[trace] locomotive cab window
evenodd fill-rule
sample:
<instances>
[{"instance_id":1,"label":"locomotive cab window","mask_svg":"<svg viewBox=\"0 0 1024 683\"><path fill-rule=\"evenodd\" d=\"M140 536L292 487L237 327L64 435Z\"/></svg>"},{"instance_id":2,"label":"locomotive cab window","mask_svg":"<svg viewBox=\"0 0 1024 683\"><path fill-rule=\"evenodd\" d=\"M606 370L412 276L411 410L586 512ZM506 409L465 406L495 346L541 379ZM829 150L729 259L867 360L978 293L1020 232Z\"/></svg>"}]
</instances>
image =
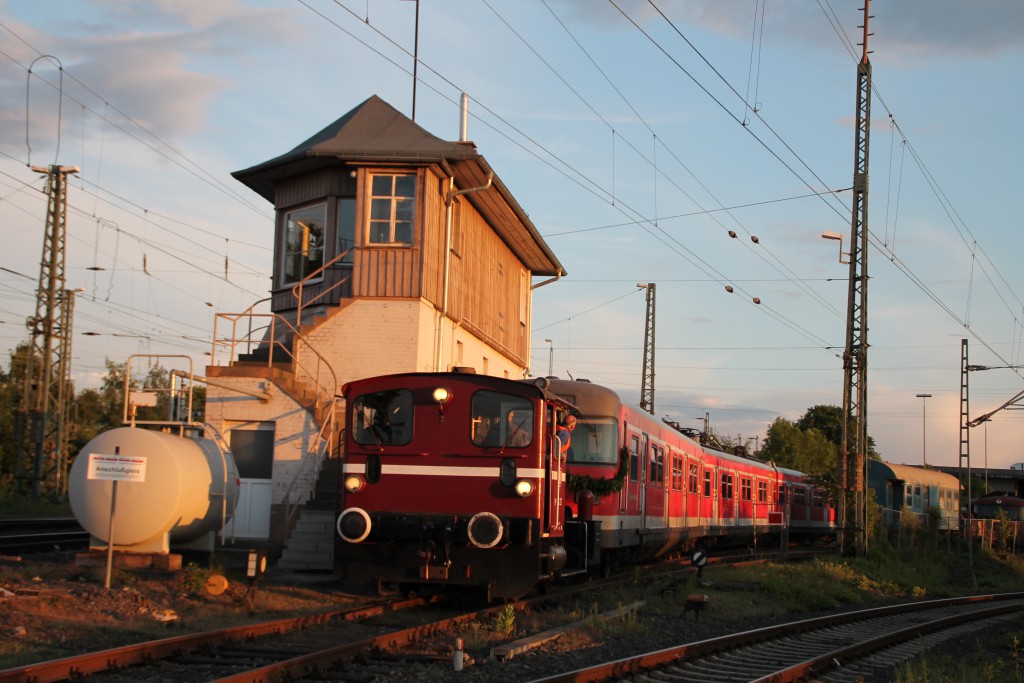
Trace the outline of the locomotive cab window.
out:
<instances>
[{"instance_id":1,"label":"locomotive cab window","mask_svg":"<svg viewBox=\"0 0 1024 683\"><path fill-rule=\"evenodd\" d=\"M471 438L474 445L481 447L516 448L527 446L534 442L534 409L532 404L527 398L482 389L473 395L471 409L473 418Z\"/></svg>"},{"instance_id":2,"label":"locomotive cab window","mask_svg":"<svg viewBox=\"0 0 1024 683\"><path fill-rule=\"evenodd\" d=\"M352 403L352 412L353 438L357 443L365 445L405 445L411 441L413 428L413 402L412 393L405 389L395 389L359 396Z\"/></svg>"}]
</instances>

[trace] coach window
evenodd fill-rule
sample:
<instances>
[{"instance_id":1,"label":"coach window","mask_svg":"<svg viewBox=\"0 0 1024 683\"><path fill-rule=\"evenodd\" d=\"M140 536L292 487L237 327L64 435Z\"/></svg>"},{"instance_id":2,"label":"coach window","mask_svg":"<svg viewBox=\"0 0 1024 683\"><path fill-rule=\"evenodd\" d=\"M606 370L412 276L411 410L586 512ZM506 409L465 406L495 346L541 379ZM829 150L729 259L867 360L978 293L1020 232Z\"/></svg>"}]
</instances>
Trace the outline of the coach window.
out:
<instances>
[{"instance_id":1,"label":"coach window","mask_svg":"<svg viewBox=\"0 0 1024 683\"><path fill-rule=\"evenodd\" d=\"M416 174L373 174L371 178L370 214L369 221L369 243L379 245L411 245L413 241L416 200Z\"/></svg>"},{"instance_id":2,"label":"coach window","mask_svg":"<svg viewBox=\"0 0 1024 683\"><path fill-rule=\"evenodd\" d=\"M639 437L635 436L632 436L630 442L630 481L634 482L638 482L639 456Z\"/></svg>"},{"instance_id":3,"label":"coach window","mask_svg":"<svg viewBox=\"0 0 1024 683\"><path fill-rule=\"evenodd\" d=\"M813 497L813 507L818 508L823 507L823 501L822 492L818 489L814 489L812 493Z\"/></svg>"},{"instance_id":4,"label":"coach window","mask_svg":"<svg viewBox=\"0 0 1024 683\"><path fill-rule=\"evenodd\" d=\"M287 212L284 217L285 225L284 267L283 271L285 284L295 283L306 277L323 265L323 252L327 207L325 203Z\"/></svg>"},{"instance_id":5,"label":"coach window","mask_svg":"<svg viewBox=\"0 0 1024 683\"><path fill-rule=\"evenodd\" d=\"M690 494L699 494L699 467L697 463L688 463L688 489Z\"/></svg>"},{"instance_id":6,"label":"coach window","mask_svg":"<svg viewBox=\"0 0 1024 683\"><path fill-rule=\"evenodd\" d=\"M650 448L649 481L653 484L663 484L664 480L664 450L656 445Z\"/></svg>"},{"instance_id":7,"label":"coach window","mask_svg":"<svg viewBox=\"0 0 1024 683\"><path fill-rule=\"evenodd\" d=\"M767 482L761 481L757 481L757 501L760 503L766 503L768 496L768 487Z\"/></svg>"},{"instance_id":8,"label":"coach window","mask_svg":"<svg viewBox=\"0 0 1024 683\"><path fill-rule=\"evenodd\" d=\"M704 474L704 497L711 497L712 493L712 471L705 469Z\"/></svg>"},{"instance_id":9,"label":"coach window","mask_svg":"<svg viewBox=\"0 0 1024 683\"><path fill-rule=\"evenodd\" d=\"M411 441L413 425L413 401L411 392L405 389L395 389L359 396L352 403L353 438L357 443L365 445L405 445Z\"/></svg>"},{"instance_id":10,"label":"coach window","mask_svg":"<svg viewBox=\"0 0 1024 683\"><path fill-rule=\"evenodd\" d=\"M806 491L804 487L794 487L793 491L794 495L794 505L798 506L802 506L806 505Z\"/></svg>"},{"instance_id":11,"label":"coach window","mask_svg":"<svg viewBox=\"0 0 1024 683\"><path fill-rule=\"evenodd\" d=\"M780 484L778 487L777 503L781 505L786 503L786 490L784 484Z\"/></svg>"},{"instance_id":12,"label":"coach window","mask_svg":"<svg viewBox=\"0 0 1024 683\"><path fill-rule=\"evenodd\" d=\"M751 479L747 478L743 478L741 481L741 497L743 501L752 501L752 483Z\"/></svg>"},{"instance_id":13,"label":"coach window","mask_svg":"<svg viewBox=\"0 0 1024 683\"><path fill-rule=\"evenodd\" d=\"M671 454L671 461L672 470L671 477L671 486L674 491L681 491L683 488L683 461L681 456L677 454Z\"/></svg>"},{"instance_id":14,"label":"coach window","mask_svg":"<svg viewBox=\"0 0 1024 683\"><path fill-rule=\"evenodd\" d=\"M728 473L722 473L720 482L721 498L725 500L729 500L733 498L733 475Z\"/></svg>"}]
</instances>

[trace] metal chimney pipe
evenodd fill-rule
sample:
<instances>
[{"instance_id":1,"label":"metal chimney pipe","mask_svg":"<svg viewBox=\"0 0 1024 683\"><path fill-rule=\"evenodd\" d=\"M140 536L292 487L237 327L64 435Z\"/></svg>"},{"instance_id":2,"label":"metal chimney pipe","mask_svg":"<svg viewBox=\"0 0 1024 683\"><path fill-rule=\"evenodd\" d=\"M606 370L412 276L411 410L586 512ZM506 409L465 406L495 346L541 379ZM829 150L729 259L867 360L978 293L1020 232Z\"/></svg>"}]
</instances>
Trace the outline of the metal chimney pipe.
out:
<instances>
[{"instance_id":1,"label":"metal chimney pipe","mask_svg":"<svg viewBox=\"0 0 1024 683\"><path fill-rule=\"evenodd\" d=\"M462 93L461 97L460 114L460 133L459 142L468 142L468 103L469 99L467 93Z\"/></svg>"}]
</instances>

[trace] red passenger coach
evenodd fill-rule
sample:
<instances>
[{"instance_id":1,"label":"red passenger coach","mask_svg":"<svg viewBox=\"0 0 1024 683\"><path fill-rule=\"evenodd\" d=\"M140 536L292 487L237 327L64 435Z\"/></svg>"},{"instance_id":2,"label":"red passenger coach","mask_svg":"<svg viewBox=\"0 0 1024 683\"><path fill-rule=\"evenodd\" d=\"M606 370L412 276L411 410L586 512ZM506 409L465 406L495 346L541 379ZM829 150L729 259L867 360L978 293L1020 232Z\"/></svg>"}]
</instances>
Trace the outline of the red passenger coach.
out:
<instances>
[{"instance_id":1,"label":"red passenger coach","mask_svg":"<svg viewBox=\"0 0 1024 683\"><path fill-rule=\"evenodd\" d=\"M750 458L707 449L672 425L654 419L650 414L622 402L613 390L584 381L541 379L548 392L559 395L578 410L581 415L572 437L568 460L569 519L598 526L601 563L621 565L715 542L740 543L786 528L799 535L825 532L833 527L834 515L818 490L806 483L804 474Z\"/></svg>"},{"instance_id":2,"label":"red passenger coach","mask_svg":"<svg viewBox=\"0 0 1024 683\"><path fill-rule=\"evenodd\" d=\"M564 541L565 475L555 430L559 419L569 407L563 401L531 383L467 373L412 373L365 379L344 386L347 413L343 475L343 511L338 519L338 565L344 581L354 586L420 584L481 587L491 597L519 597L537 583L569 571Z\"/></svg>"}]
</instances>

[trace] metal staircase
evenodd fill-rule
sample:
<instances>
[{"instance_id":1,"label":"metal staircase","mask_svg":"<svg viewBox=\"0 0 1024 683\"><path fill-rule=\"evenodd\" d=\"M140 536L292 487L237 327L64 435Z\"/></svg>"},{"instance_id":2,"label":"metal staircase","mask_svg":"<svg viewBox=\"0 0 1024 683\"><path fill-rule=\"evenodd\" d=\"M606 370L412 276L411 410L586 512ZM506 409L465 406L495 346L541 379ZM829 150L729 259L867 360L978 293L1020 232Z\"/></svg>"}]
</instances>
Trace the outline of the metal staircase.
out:
<instances>
[{"instance_id":1,"label":"metal staircase","mask_svg":"<svg viewBox=\"0 0 1024 683\"><path fill-rule=\"evenodd\" d=\"M330 570L333 565L334 523L337 479L340 468L337 421L341 405L336 374L329 362L310 341L310 333L341 310L343 306L311 306L327 292L322 292L308 301L303 301L303 288L309 280L319 277L323 271L346 256L346 251L292 287L297 307L287 315L276 313L256 313L255 308L267 301L261 300L240 314L218 313L215 320L212 366L210 374L223 377L258 377L268 380L311 413L318 431L310 438L300 465L287 485L283 498L286 507L284 523L289 532L279 567L300 570ZM228 366L216 366L217 353L226 351L230 360ZM309 481L316 483L311 492L307 485ZM333 287L344 285L344 279Z\"/></svg>"}]
</instances>

